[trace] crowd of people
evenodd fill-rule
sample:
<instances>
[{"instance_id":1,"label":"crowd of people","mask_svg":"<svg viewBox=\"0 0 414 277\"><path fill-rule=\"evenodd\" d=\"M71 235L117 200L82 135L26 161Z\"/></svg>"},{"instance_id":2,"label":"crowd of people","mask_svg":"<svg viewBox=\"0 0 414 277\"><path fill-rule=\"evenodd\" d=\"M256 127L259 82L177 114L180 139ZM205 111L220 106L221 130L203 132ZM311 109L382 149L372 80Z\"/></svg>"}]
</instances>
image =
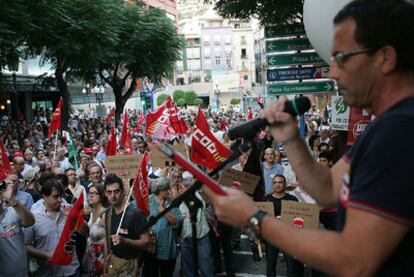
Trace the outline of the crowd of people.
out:
<instances>
[{"instance_id":1,"label":"crowd of people","mask_svg":"<svg viewBox=\"0 0 414 277\"><path fill-rule=\"evenodd\" d=\"M5 227L0 242L2 249L19 249L10 257L8 251L1 251L0 261L13 259L13 267L1 267L0 273L16 276L79 276L82 272L94 276L125 276L122 271L135 276L139 271L145 276L173 276L179 254L181 276L193 276L194 266L191 237L192 233L189 211L184 203L170 211L146 233L138 235L138 231L147 220L134 201L125 199L130 187L115 174L107 174L105 168L105 148L113 119L107 120L82 114L72 115L68 122L68 132L74 139L76 154L68 155L71 141L64 135L47 138L51 114L42 109L35 109L33 122L16 121L6 116L1 117L1 134L8 158L14 171L5 179L6 186L2 193L2 223ZM229 276L235 276L236 270L233 252L240 244L241 231L219 222L209 201L201 191L196 193L202 205L197 216L197 244L200 261L199 266L201 276L212 276L223 271ZM289 197L296 199L293 194L304 194L299 188L294 174L283 152L283 147L272 138L268 128L262 131L256 139L254 165L263 179L253 198L257 199L275 202L275 216L280 215L280 190L289 190ZM195 181L192 175L176 166L153 168L149 166L150 191L149 202L150 216L155 216L169 205L171 200L188 189ZM48 263L57 245L69 210L83 193L86 217L84 226L72 236L75 243L72 264L65 266L58 266ZM326 157L332 164L333 150L339 145L335 138L335 132L325 132L330 128L324 116L313 113L306 116L309 150L315 158ZM221 143L229 148L238 141L229 141L226 130L257 115L260 110L249 109L246 113L236 112L232 110L211 112L208 108L204 111L212 133ZM138 124L139 113L134 110L128 110L132 148L126 153L120 148L117 155L150 153L154 141L145 135L144 127ZM196 116L195 112L183 109L181 113L190 129L187 135L181 136L175 140L189 144ZM268 276L274 276L278 250L267 245ZM297 271L293 258L286 258L290 276L303 276L303 265L297 262L302 270ZM228 166L242 171L251 153L244 153L238 160ZM253 259L261 260L256 245L252 243ZM274 180L280 178L284 181L282 189L274 185ZM126 212L119 229L122 213L127 204ZM222 262L220 249L223 249L224 258Z\"/></svg>"}]
</instances>

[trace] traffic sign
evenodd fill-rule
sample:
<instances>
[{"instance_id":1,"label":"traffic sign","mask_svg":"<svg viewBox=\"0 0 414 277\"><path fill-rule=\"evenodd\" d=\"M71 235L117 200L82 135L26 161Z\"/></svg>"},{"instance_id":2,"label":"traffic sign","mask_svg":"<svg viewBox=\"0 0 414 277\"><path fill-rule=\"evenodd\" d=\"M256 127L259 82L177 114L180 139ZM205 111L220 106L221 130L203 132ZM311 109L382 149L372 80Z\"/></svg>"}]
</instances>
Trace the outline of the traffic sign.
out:
<instances>
[{"instance_id":1,"label":"traffic sign","mask_svg":"<svg viewBox=\"0 0 414 277\"><path fill-rule=\"evenodd\" d=\"M305 50L312 49L313 48L310 42L307 38L297 38L293 39L285 39L269 41L266 42L266 52L283 51L301 50Z\"/></svg>"},{"instance_id":2,"label":"traffic sign","mask_svg":"<svg viewBox=\"0 0 414 277\"><path fill-rule=\"evenodd\" d=\"M267 56L267 65L270 66L281 66L305 64L325 64L324 60L315 52L311 52L313 53L305 53L289 54L277 55Z\"/></svg>"},{"instance_id":3,"label":"traffic sign","mask_svg":"<svg viewBox=\"0 0 414 277\"><path fill-rule=\"evenodd\" d=\"M267 81L271 82L275 81L279 81L300 80L309 79L328 78L329 67L310 67L306 68L300 68L278 69L267 69Z\"/></svg>"},{"instance_id":4,"label":"traffic sign","mask_svg":"<svg viewBox=\"0 0 414 277\"><path fill-rule=\"evenodd\" d=\"M305 34L305 30L303 25L292 25L290 26L265 26L265 31L264 29L265 37L266 38L270 38L278 36L290 36L303 35Z\"/></svg>"},{"instance_id":5,"label":"traffic sign","mask_svg":"<svg viewBox=\"0 0 414 277\"><path fill-rule=\"evenodd\" d=\"M300 94L312 94L321 93L334 92L334 83L331 81L327 81L323 82L308 82L284 84L268 84L268 95L277 95Z\"/></svg>"}]
</instances>

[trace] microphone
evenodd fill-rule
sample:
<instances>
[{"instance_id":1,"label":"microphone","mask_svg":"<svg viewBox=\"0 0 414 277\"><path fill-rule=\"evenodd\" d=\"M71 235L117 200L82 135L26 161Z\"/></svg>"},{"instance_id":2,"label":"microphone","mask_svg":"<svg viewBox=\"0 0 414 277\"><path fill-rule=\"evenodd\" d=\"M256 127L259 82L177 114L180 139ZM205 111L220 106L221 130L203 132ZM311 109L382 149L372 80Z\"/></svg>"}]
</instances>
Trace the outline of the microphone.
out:
<instances>
[{"instance_id":1,"label":"microphone","mask_svg":"<svg viewBox=\"0 0 414 277\"><path fill-rule=\"evenodd\" d=\"M228 134L230 141L241 137L244 138L248 138L254 136L259 130L268 125L267 119L258 118L254 119L230 129L229 128ZM306 97L302 96L294 99L293 101L286 101L285 103L284 112L288 113L294 117L298 115L302 115L310 109L311 105L310 100Z\"/></svg>"}]
</instances>

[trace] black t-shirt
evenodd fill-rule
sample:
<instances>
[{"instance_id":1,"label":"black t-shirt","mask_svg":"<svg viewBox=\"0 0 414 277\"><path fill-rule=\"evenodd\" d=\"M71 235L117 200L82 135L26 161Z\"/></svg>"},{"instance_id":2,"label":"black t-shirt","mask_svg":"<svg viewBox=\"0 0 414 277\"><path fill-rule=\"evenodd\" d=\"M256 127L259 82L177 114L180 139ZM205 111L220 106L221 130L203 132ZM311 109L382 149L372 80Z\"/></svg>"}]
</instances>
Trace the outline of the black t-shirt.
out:
<instances>
[{"instance_id":1,"label":"black t-shirt","mask_svg":"<svg viewBox=\"0 0 414 277\"><path fill-rule=\"evenodd\" d=\"M130 205L129 205L126 210L125 214L119 233L123 237L134 240L139 239L138 231L146 222L146 217L136 208ZM114 246L111 240L111 247L112 253L116 256L120 258L126 259L130 259L135 258L139 256L141 252L139 249L133 248L124 244L121 244ZM111 220L111 235L116 234L117 229L119 225L121 219L122 213L118 214L117 215L113 209ZM109 215L110 210L109 208L106 215Z\"/></svg>"},{"instance_id":2,"label":"black t-shirt","mask_svg":"<svg viewBox=\"0 0 414 277\"><path fill-rule=\"evenodd\" d=\"M294 196L287 193L284 194L286 195L282 198L276 198L269 194L270 195L266 195L266 201L271 202L273 202L274 210L275 217L280 216L281 212L281 201L283 200L298 201L298 199Z\"/></svg>"},{"instance_id":3,"label":"black t-shirt","mask_svg":"<svg viewBox=\"0 0 414 277\"><path fill-rule=\"evenodd\" d=\"M371 123L346 155L344 159L351 163L351 176L344 176L344 180L340 195L340 201L338 207L339 228L343 228L345 224L347 207L357 208L378 215L395 222L405 225L411 229L379 271L375 276L414 276L414 233L412 227L414 223L414 111L414 98L409 98L402 101ZM379 239L377 243L382 243Z\"/></svg>"}]
</instances>

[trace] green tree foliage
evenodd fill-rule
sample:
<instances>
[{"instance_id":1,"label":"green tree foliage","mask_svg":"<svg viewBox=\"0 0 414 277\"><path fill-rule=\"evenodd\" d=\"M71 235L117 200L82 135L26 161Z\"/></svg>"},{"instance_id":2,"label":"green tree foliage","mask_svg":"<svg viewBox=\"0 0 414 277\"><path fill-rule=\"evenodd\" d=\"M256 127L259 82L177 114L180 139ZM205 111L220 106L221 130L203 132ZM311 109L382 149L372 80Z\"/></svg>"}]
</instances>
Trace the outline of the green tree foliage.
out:
<instances>
[{"instance_id":1,"label":"green tree foliage","mask_svg":"<svg viewBox=\"0 0 414 277\"><path fill-rule=\"evenodd\" d=\"M99 71L100 78L102 79L112 87L115 96L116 112L116 118L118 119L123 110L126 102L135 91L136 87L136 81L140 78L147 77L158 85L164 77L168 77L172 74L175 62L179 57L179 51L183 44L182 39L178 36L176 28L168 17L166 16L164 11L157 9L144 10L135 5L125 5L121 11L123 20L116 30L119 34L116 47L117 52L113 55L107 55L106 59L96 67Z\"/></svg>"},{"instance_id":2,"label":"green tree foliage","mask_svg":"<svg viewBox=\"0 0 414 277\"><path fill-rule=\"evenodd\" d=\"M112 27L119 24L121 6L118 2L111 0L88 1L80 0L43 0L39 1L26 1L26 7L30 14L31 22L29 31L26 35L26 56L41 56L41 62L50 62L55 72L55 76L58 88L63 99L62 114L62 128L66 127L69 114L70 98L69 100L68 83L75 77L81 75L91 67L110 53L115 53L118 30Z\"/></svg>"},{"instance_id":3,"label":"green tree foliage","mask_svg":"<svg viewBox=\"0 0 414 277\"><path fill-rule=\"evenodd\" d=\"M182 90L175 90L173 93L173 102L175 102L176 103L178 99L183 98L184 98L184 96L185 92Z\"/></svg>"},{"instance_id":4,"label":"green tree foliage","mask_svg":"<svg viewBox=\"0 0 414 277\"><path fill-rule=\"evenodd\" d=\"M230 102L231 105L236 105L240 104L240 102L241 100L236 98L232 98Z\"/></svg>"},{"instance_id":5,"label":"green tree foliage","mask_svg":"<svg viewBox=\"0 0 414 277\"><path fill-rule=\"evenodd\" d=\"M177 105L181 107L185 105L186 103L184 98L181 98L177 100L176 103Z\"/></svg>"},{"instance_id":6,"label":"green tree foliage","mask_svg":"<svg viewBox=\"0 0 414 277\"><path fill-rule=\"evenodd\" d=\"M186 104L191 105L195 105L195 101L198 97L198 95L193 91L187 91L184 95L184 97Z\"/></svg>"},{"instance_id":7,"label":"green tree foliage","mask_svg":"<svg viewBox=\"0 0 414 277\"><path fill-rule=\"evenodd\" d=\"M167 94L161 94L157 97L156 102L158 106L162 104L166 99L168 96Z\"/></svg>"},{"instance_id":8,"label":"green tree foliage","mask_svg":"<svg viewBox=\"0 0 414 277\"><path fill-rule=\"evenodd\" d=\"M262 25L275 24L291 24L295 22L302 22L303 16L302 17L304 0L218 0L214 2L216 11L222 16L226 18L236 18L244 20L248 20L252 16L257 17ZM211 0L204 0L207 2L211 2Z\"/></svg>"},{"instance_id":9,"label":"green tree foliage","mask_svg":"<svg viewBox=\"0 0 414 277\"><path fill-rule=\"evenodd\" d=\"M197 98L196 100L195 98L194 105L199 106L201 106L203 104L203 100L199 98Z\"/></svg>"},{"instance_id":10,"label":"green tree foliage","mask_svg":"<svg viewBox=\"0 0 414 277\"><path fill-rule=\"evenodd\" d=\"M92 85L109 84L112 88L115 96L116 108L116 115L118 119L128 98L135 92L137 80L146 77L158 84L165 77L169 77L179 56L179 50L183 44L183 40L178 37L176 27L162 10L156 9L144 10L137 5L130 5L118 0L97 0L93 1L75 0L41 0L37 1L23 0L3 1L0 10L0 71L7 65L13 65L20 58L40 56L41 63L50 62L55 72L56 83L63 99L62 118L63 129L66 125L69 113L70 102L68 88L68 83L83 78Z\"/></svg>"}]
</instances>

